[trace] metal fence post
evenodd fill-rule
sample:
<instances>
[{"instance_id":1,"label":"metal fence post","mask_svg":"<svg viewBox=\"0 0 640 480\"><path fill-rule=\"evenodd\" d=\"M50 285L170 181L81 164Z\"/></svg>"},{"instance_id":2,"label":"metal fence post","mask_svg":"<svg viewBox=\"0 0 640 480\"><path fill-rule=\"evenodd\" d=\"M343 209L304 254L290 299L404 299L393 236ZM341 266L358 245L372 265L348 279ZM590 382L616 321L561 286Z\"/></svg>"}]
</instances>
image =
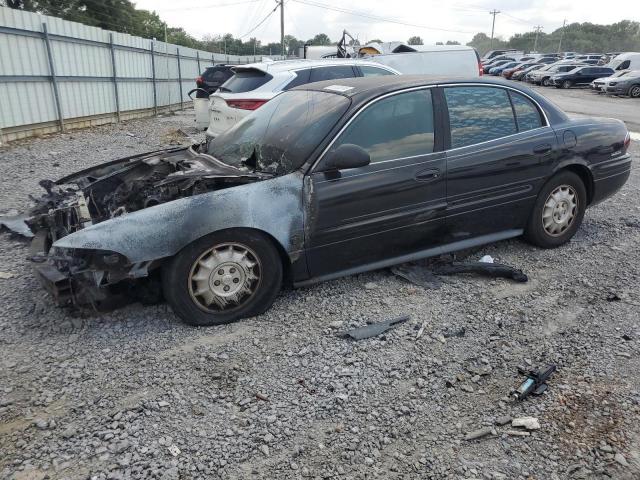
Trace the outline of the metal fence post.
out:
<instances>
[{"instance_id":1,"label":"metal fence post","mask_svg":"<svg viewBox=\"0 0 640 480\"><path fill-rule=\"evenodd\" d=\"M44 41L45 41L51 77L52 84L54 93L54 98L61 132L65 131L63 115L61 105L59 90L56 76L54 63L50 41L47 28L47 24L43 22L42 25Z\"/></svg>"},{"instance_id":2,"label":"metal fence post","mask_svg":"<svg viewBox=\"0 0 640 480\"><path fill-rule=\"evenodd\" d=\"M199 51L196 51L197 64L198 68L198 75L200 75L202 73L200 63Z\"/></svg>"},{"instance_id":3,"label":"metal fence post","mask_svg":"<svg viewBox=\"0 0 640 480\"><path fill-rule=\"evenodd\" d=\"M115 99L116 112L117 116L117 120L118 124L121 120L120 115L120 106L117 79L116 62L114 45L113 40L113 33L109 34L110 53L111 53L113 80Z\"/></svg>"},{"instance_id":4,"label":"metal fence post","mask_svg":"<svg viewBox=\"0 0 640 480\"><path fill-rule=\"evenodd\" d=\"M150 43L151 48L150 49L151 56L152 76L153 91L154 109L154 114L156 117L158 113L157 102L157 95L156 72L155 66L154 43L153 39Z\"/></svg>"},{"instance_id":5,"label":"metal fence post","mask_svg":"<svg viewBox=\"0 0 640 480\"><path fill-rule=\"evenodd\" d=\"M183 107L183 100L182 85L181 68L180 55L179 48L176 48L177 61L178 73L179 88L180 102L180 109L184 108Z\"/></svg>"},{"instance_id":6,"label":"metal fence post","mask_svg":"<svg viewBox=\"0 0 640 480\"><path fill-rule=\"evenodd\" d=\"M211 55L212 66L215 66L215 57L213 52Z\"/></svg>"}]
</instances>

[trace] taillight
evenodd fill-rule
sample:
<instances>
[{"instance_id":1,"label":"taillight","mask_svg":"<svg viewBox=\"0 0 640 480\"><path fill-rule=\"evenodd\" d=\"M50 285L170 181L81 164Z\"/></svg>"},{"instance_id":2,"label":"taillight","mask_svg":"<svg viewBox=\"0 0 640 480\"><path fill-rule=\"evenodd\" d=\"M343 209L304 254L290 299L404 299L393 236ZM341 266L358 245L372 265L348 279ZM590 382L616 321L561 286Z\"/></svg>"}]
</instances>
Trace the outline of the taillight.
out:
<instances>
[{"instance_id":1,"label":"taillight","mask_svg":"<svg viewBox=\"0 0 640 480\"><path fill-rule=\"evenodd\" d=\"M481 62L478 62L479 76L483 76L483 66Z\"/></svg>"},{"instance_id":2,"label":"taillight","mask_svg":"<svg viewBox=\"0 0 640 480\"><path fill-rule=\"evenodd\" d=\"M197 76L195 80L197 85L201 85L203 82L203 77L201 76Z\"/></svg>"},{"instance_id":3,"label":"taillight","mask_svg":"<svg viewBox=\"0 0 640 480\"><path fill-rule=\"evenodd\" d=\"M229 107L247 110L255 110L267 102L267 100L244 100L246 99L238 100L232 100L225 100Z\"/></svg>"},{"instance_id":4,"label":"taillight","mask_svg":"<svg viewBox=\"0 0 640 480\"><path fill-rule=\"evenodd\" d=\"M626 151L630 145L631 139L630 134L628 131L627 133L624 141L623 150Z\"/></svg>"}]
</instances>

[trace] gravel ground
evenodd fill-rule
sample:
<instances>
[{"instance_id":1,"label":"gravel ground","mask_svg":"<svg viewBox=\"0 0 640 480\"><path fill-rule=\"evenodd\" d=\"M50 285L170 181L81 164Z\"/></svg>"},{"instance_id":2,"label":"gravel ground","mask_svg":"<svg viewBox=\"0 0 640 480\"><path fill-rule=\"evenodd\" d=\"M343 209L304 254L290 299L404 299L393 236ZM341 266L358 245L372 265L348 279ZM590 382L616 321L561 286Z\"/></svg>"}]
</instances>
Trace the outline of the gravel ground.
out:
<instances>
[{"instance_id":1,"label":"gravel ground","mask_svg":"<svg viewBox=\"0 0 640 480\"><path fill-rule=\"evenodd\" d=\"M0 233L0 479L243 478L332 478L619 479L638 479L640 474L640 323L640 171L636 167L628 184L612 199L587 211L583 226L570 244L556 250L540 250L514 239L470 252L472 259L487 254L524 270L531 279L526 285L465 275L449 277L438 291L416 287L384 270L283 293L265 315L225 326L197 329L182 325L166 305L147 307L132 305L108 314L80 317L53 306L26 265L27 243L8 233ZM131 122L18 143L0 150L3 178L0 188L0 209L24 209L40 178L57 177L106 160L149 150L178 137L174 130L190 125L191 117L182 115ZM516 366L544 366L553 362L559 366L546 394L518 403L509 402L508 393L523 380ZM356 342L338 337L345 329L407 313L411 320L378 337ZM524 435L503 421L522 416L537 417L541 427ZM467 434L485 428L486 437L466 441ZM637 163L640 149L636 143L631 147Z\"/></svg>"}]
</instances>

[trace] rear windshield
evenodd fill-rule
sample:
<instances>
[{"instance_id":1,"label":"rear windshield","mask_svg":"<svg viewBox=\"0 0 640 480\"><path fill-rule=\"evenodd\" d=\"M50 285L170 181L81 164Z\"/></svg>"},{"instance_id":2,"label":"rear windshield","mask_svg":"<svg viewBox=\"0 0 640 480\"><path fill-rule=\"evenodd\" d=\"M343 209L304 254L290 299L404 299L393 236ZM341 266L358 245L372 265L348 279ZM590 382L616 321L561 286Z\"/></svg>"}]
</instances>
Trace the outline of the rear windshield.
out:
<instances>
[{"instance_id":1,"label":"rear windshield","mask_svg":"<svg viewBox=\"0 0 640 480\"><path fill-rule=\"evenodd\" d=\"M205 81L215 83L221 84L230 78L233 74L230 67L211 67L206 69L202 76Z\"/></svg>"},{"instance_id":2,"label":"rear windshield","mask_svg":"<svg viewBox=\"0 0 640 480\"><path fill-rule=\"evenodd\" d=\"M254 90L269 82L273 77L265 72L258 70L239 70L226 82L222 86L223 91L233 93L242 93Z\"/></svg>"},{"instance_id":3,"label":"rear windshield","mask_svg":"<svg viewBox=\"0 0 640 480\"><path fill-rule=\"evenodd\" d=\"M308 158L346 111L350 103L349 99L341 95L316 91L294 90L282 93L214 139L208 145L207 150L210 155L231 166L279 175L289 173L303 165Z\"/></svg>"}]
</instances>

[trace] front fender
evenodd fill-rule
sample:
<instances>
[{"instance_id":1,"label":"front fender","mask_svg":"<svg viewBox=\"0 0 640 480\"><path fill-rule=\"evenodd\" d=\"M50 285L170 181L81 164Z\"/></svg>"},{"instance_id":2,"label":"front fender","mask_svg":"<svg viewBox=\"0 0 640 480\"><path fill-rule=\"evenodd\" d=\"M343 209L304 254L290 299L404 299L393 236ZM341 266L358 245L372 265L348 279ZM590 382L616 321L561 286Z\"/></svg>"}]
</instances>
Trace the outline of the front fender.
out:
<instances>
[{"instance_id":1,"label":"front fender","mask_svg":"<svg viewBox=\"0 0 640 480\"><path fill-rule=\"evenodd\" d=\"M289 255L293 256L303 248L303 204L302 199L303 175L297 171L287 175L176 200L134 212L99 223L59 239L52 246L59 248L108 250L122 254L132 263L154 260L174 255L187 245L201 237L219 230L231 228L252 228L262 230L275 238Z\"/></svg>"}]
</instances>

